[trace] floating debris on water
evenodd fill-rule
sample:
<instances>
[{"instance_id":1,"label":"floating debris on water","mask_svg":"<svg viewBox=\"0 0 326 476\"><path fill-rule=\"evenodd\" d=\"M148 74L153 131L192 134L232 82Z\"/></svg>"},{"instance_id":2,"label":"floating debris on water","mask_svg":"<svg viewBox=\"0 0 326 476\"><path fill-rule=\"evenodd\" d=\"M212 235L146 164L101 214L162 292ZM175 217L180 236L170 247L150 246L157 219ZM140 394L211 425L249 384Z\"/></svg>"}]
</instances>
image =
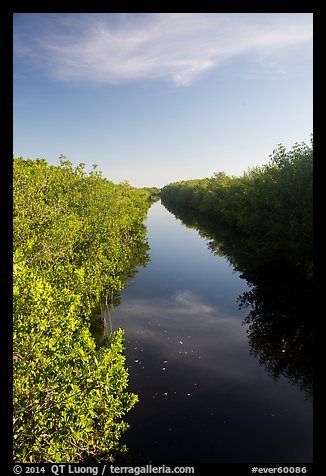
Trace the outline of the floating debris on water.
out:
<instances>
[{"instance_id":1,"label":"floating debris on water","mask_svg":"<svg viewBox=\"0 0 326 476\"><path fill-rule=\"evenodd\" d=\"M161 369L164 371L167 369L164 367Z\"/></svg>"},{"instance_id":2,"label":"floating debris on water","mask_svg":"<svg viewBox=\"0 0 326 476\"><path fill-rule=\"evenodd\" d=\"M166 363L169 361L165 360L162 362L166 364Z\"/></svg>"},{"instance_id":3,"label":"floating debris on water","mask_svg":"<svg viewBox=\"0 0 326 476\"><path fill-rule=\"evenodd\" d=\"M183 342L181 341L178 342L181 344L183 344Z\"/></svg>"}]
</instances>

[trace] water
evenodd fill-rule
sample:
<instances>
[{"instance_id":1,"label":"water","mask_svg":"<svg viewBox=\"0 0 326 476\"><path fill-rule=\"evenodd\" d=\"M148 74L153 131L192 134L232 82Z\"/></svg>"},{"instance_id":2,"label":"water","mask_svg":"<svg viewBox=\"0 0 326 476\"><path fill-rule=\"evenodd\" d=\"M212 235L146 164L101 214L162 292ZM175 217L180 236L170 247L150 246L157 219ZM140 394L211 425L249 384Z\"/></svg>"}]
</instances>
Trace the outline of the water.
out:
<instances>
[{"instance_id":1,"label":"water","mask_svg":"<svg viewBox=\"0 0 326 476\"><path fill-rule=\"evenodd\" d=\"M158 464L235 463L267 462L274 463L308 463L312 461L312 406L297 386L291 384L282 376L277 383L270 377L249 350L247 328L243 321L249 310L240 310L236 298L248 289L246 282L242 280L225 258L214 256L196 230L187 228L158 202L151 207L147 222L151 260L145 268L141 268L131 284L122 292L121 304L111 312L113 327L125 329L127 366L130 370L130 390L138 394L140 401L129 414L128 420L131 426L124 439L132 454L141 461L149 460Z\"/></svg>"}]
</instances>

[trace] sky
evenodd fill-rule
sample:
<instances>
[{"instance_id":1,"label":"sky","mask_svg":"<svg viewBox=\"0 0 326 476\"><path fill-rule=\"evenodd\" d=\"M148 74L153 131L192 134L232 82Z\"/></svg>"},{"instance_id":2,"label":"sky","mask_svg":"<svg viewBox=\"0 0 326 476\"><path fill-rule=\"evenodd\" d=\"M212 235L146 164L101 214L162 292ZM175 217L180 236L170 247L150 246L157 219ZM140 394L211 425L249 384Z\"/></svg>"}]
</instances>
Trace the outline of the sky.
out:
<instances>
[{"instance_id":1,"label":"sky","mask_svg":"<svg viewBox=\"0 0 326 476\"><path fill-rule=\"evenodd\" d=\"M154 186L161 187L171 182L212 176L219 171L238 176L252 167L268 163L270 154L282 142L289 150L297 142L309 143L313 128L313 76L312 71L313 13L15 13L14 18L14 78L13 129L14 157L45 158L51 165L59 165L59 155L63 155L76 166L84 162L88 172L95 163L104 176L116 183L127 181L137 187Z\"/></svg>"}]
</instances>

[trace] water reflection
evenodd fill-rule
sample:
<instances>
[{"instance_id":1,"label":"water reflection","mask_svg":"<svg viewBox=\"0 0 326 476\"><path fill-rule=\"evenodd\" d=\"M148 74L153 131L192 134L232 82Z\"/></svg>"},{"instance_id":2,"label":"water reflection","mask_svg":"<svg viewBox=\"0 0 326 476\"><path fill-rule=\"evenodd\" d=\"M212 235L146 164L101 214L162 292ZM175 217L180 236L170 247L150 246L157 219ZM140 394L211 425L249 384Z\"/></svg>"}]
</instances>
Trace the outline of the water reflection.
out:
<instances>
[{"instance_id":1,"label":"water reflection","mask_svg":"<svg viewBox=\"0 0 326 476\"><path fill-rule=\"evenodd\" d=\"M289 262L288 257L279 253L268 256L259 253L254 243L249 239L245 240L243 236L239 237L220 227L201 216L197 217L183 210L169 210L187 226L198 230L200 235L208 241L208 247L214 254L226 257L240 275L250 285L250 290L243 293L238 299L240 308L250 307L250 311L244 321L248 326L247 330L251 354L255 356L271 377L277 381L282 375L291 383L297 385L304 393L306 398L311 399L313 394L312 379L312 281L307 278L305 270L296 263Z\"/></svg>"},{"instance_id":2,"label":"water reflection","mask_svg":"<svg viewBox=\"0 0 326 476\"><path fill-rule=\"evenodd\" d=\"M179 369L182 368L182 393L187 396L188 390L188 384L183 384L188 375L190 387L194 385L193 379L195 375L208 376L213 376L222 381L248 381L251 370L251 361L240 357L241 352L246 356L246 344L246 337L237 318L215 308L205 305L192 292L188 291L184 294L191 296L192 304L185 304L178 299L180 293L166 297L153 299L131 298L122 303L119 309L120 318L119 323L126 324L122 316L128 316L128 335L134 339L134 347L128 349L128 363L133 370L133 378L145 365L147 376L150 372L148 367L152 367L153 375L163 371L167 373L173 372L173 376L177 383L173 383L171 388L180 385Z\"/></svg>"},{"instance_id":3,"label":"water reflection","mask_svg":"<svg viewBox=\"0 0 326 476\"><path fill-rule=\"evenodd\" d=\"M121 292L113 292L105 287L101 293L100 299L93 309L91 319L91 325L90 329L97 346L100 347L104 342L107 336L113 331L111 315L111 310L121 304ZM135 239L131 241L129 248L128 263L124 260L124 264L125 268L120 270L119 277L125 288L130 284L138 272L140 268L146 266L150 260L149 253L150 248L147 241L146 232L146 228L142 223L136 228L134 230L134 235Z\"/></svg>"},{"instance_id":4,"label":"water reflection","mask_svg":"<svg viewBox=\"0 0 326 476\"><path fill-rule=\"evenodd\" d=\"M299 270L283 267L271 267L265 267L264 273L257 280L251 291L243 294L239 299L240 305L245 306L251 305L252 309L245 320L249 325L248 334L251 353L257 357L268 373L276 380L283 374L290 383L296 384L305 394L307 398L312 398L313 393L312 382L312 356L313 352L312 343L311 296L311 282L301 275Z\"/></svg>"}]
</instances>

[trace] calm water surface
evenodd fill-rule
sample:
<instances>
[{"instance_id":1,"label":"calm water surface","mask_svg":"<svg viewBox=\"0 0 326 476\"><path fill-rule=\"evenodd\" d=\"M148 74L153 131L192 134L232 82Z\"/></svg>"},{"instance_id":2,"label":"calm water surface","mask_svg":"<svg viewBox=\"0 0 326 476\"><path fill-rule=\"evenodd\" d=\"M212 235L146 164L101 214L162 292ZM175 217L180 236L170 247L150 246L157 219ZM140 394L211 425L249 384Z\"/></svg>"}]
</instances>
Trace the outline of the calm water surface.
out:
<instances>
[{"instance_id":1,"label":"calm water surface","mask_svg":"<svg viewBox=\"0 0 326 476\"><path fill-rule=\"evenodd\" d=\"M249 352L247 326L242 323L249 310L238 310L237 297L248 289L246 282L240 279L226 259L214 256L196 230L187 228L158 202L150 208L147 224L151 260L145 268L141 268L131 284L122 292L121 304L112 311L113 327L125 329L127 366L130 370L130 390L138 394L140 401L127 417L132 428L126 433L125 442L132 452L155 463L170 464L271 462L276 463L312 463L312 405L298 388L283 378L275 383Z\"/></svg>"}]
</instances>

